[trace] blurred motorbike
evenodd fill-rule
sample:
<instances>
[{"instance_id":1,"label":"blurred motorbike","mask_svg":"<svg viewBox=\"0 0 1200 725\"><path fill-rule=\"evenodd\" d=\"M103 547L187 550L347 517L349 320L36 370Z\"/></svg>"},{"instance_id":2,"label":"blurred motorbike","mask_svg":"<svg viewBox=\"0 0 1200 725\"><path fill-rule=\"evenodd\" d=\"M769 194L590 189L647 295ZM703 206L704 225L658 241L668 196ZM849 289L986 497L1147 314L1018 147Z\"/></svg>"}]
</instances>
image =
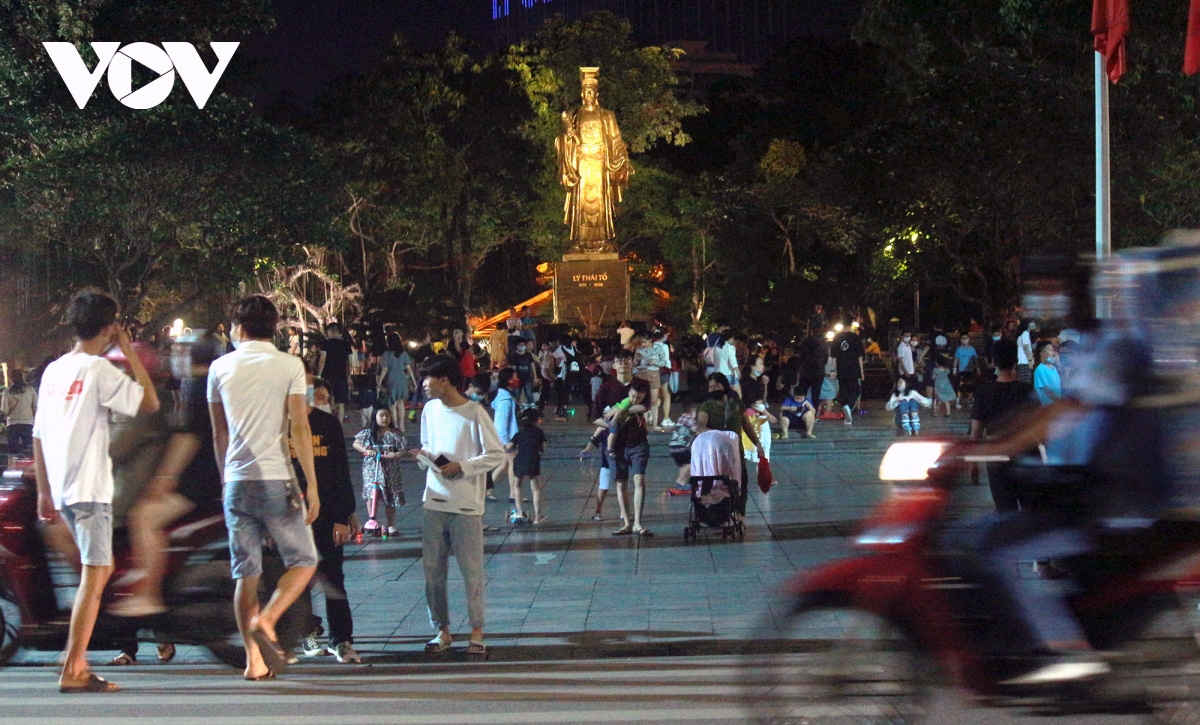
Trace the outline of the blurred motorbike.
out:
<instances>
[{"instance_id":1,"label":"blurred motorbike","mask_svg":"<svg viewBox=\"0 0 1200 725\"><path fill-rule=\"evenodd\" d=\"M89 649L116 649L137 630L143 640L205 646L224 663L242 667L244 658L232 605L235 582L231 579L226 527L220 501L198 507L167 528L170 548L163 588L168 611L151 617L134 619L111 616L103 611L117 599L130 594L122 584L133 565L128 536L123 528L114 532L114 571L102 601L102 608ZM39 529L36 485L31 468L6 471L0 481L0 600L0 630L4 631L0 648L0 664L6 663L21 648L56 652L65 649L70 617L70 601L59 603L58 591L74 585L68 567L53 562Z\"/></svg>"},{"instance_id":2,"label":"blurred motorbike","mask_svg":"<svg viewBox=\"0 0 1200 725\"><path fill-rule=\"evenodd\" d=\"M1092 646L1112 669L1106 676L1054 685L1016 688L1001 683L1029 668L1028 653L1010 651L1010 627L1020 622L1002 595L979 583L969 552L948 550L941 536L952 525L947 514L952 488L972 464L994 459L970 456L949 442L929 441L894 443L882 460L880 478L894 485L891 493L863 523L853 545L860 553L798 574L783 587L783 600L762 625L743 661L742 694L754 723L822 725L917 723L931 717L937 706L936 685L950 684L982 705L1045 713L1116 712L1145 714L1151 722L1200 724L1200 523L1159 521L1145 529L1110 529L1094 534L1100 546L1091 553L1056 563L1072 574L1070 582L1046 582L1046 586L1072 586L1068 602ZM1053 505L1067 505L1087 487L1087 470L1076 467L1038 465L1013 468L1027 495L1036 495Z\"/></svg>"}]
</instances>

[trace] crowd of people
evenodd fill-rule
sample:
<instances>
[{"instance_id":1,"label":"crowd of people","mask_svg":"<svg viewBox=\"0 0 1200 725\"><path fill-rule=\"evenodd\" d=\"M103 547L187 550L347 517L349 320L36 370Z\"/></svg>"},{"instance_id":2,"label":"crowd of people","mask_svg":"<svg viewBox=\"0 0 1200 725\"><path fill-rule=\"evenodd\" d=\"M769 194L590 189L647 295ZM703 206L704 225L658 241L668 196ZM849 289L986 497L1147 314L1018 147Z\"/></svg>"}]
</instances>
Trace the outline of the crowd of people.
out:
<instances>
[{"instance_id":1,"label":"crowd of people","mask_svg":"<svg viewBox=\"0 0 1200 725\"><path fill-rule=\"evenodd\" d=\"M163 612L164 528L203 501L223 500L236 590L233 605L246 650L245 678L259 681L285 671L291 656L280 645L275 628L284 612L317 581L325 596L330 638L323 644L318 620L304 642L306 654L332 653L339 662L358 662L340 548L361 533L396 537L396 508L407 504L401 463L414 460L425 471L422 534L428 606L435 635L425 649L437 653L452 646L446 589L448 555L454 553L466 584L470 654L484 654L483 516L496 484L507 475L511 525L546 523L541 462L548 438L540 426L548 406L559 421L575 416L595 426L581 455L597 454L600 469L593 521L602 522L607 494L615 487L620 523L613 536L654 537L643 519L653 431L670 433L667 453L678 467L677 488L688 483L692 441L707 431L728 431L738 440L742 483L748 481L747 464L769 461L773 439L812 438L818 418L838 418L849 427L860 412L868 362L881 365L894 381L885 403L898 435L919 435L921 409L949 418L967 404L973 438L981 439L1032 398L1051 406L1071 387L1079 333L1069 329L1041 330L1035 320L995 327L988 336L974 323L957 332L896 330L885 350L850 313L831 329L819 305L805 333L789 339L774 335L752 338L725 325L703 337L681 335L660 320L622 323L609 340L589 340L538 326L529 311L510 310L506 340L498 345L474 341L461 329L408 341L393 326L371 335L364 326L328 324L318 336L278 332L279 314L267 297L250 296L232 307L230 329L173 337L170 379L154 378L118 321L116 302L101 293L83 292L72 299L65 319L77 337L74 350L26 375L15 367L0 401L11 455L32 451L39 492L39 515L49 526L61 521L78 551L81 577L60 684L62 692L105 692L117 687L91 673L84 655L112 564L115 445L110 447L109 414L146 434L127 448L154 451L155 461L139 496L116 516L128 525L139 577L111 613L136 618ZM361 457L362 491L352 491L344 425L352 408L362 409L362 425L348 448ZM269 544L283 560L285 570L264 602L259 596L263 548ZM988 476L999 511L1017 510L1017 502L997 469ZM121 373L102 356L115 345L130 374ZM359 494L367 501L368 520L360 524L355 513ZM747 490L743 484L733 508L744 516ZM408 427L420 415L419 440L409 444ZM145 446L154 430L164 431L153 449ZM115 660L134 661L136 646ZM526 512L525 485L533 498Z\"/></svg>"}]
</instances>

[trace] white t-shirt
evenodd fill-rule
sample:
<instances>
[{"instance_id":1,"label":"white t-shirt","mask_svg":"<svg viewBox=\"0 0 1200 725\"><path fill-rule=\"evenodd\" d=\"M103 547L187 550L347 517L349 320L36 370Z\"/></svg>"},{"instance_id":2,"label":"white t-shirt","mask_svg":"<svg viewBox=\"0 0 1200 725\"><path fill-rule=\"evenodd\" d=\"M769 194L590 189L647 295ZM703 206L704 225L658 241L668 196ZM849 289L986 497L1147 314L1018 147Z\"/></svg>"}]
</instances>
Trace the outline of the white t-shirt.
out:
<instances>
[{"instance_id":1,"label":"white t-shirt","mask_svg":"<svg viewBox=\"0 0 1200 725\"><path fill-rule=\"evenodd\" d=\"M1026 353L1026 348L1031 346L1031 339L1029 331L1025 330L1019 335L1017 342L1018 364L1030 365L1030 357Z\"/></svg>"},{"instance_id":2,"label":"white t-shirt","mask_svg":"<svg viewBox=\"0 0 1200 725\"><path fill-rule=\"evenodd\" d=\"M635 334L635 330L633 328L623 326L616 329L620 339L620 343L622 347L626 346Z\"/></svg>"},{"instance_id":3,"label":"white t-shirt","mask_svg":"<svg viewBox=\"0 0 1200 725\"><path fill-rule=\"evenodd\" d=\"M915 368L913 356L913 351L911 345L902 339L897 346L897 356L899 363L899 370L901 375L910 376L915 374Z\"/></svg>"},{"instance_id":4,"label":"white t-shirt","mask_svg":"<svg viewBox=\"0 0 1200 725\"><path fill-rule=\"evenodd\" d=\"M208 401L222 403L229 432L229 442L225 460L224 481L265 480L289 480L295 476L288 447L289 429L287 399L289 395L305 395L307 386L304 366L300 359L277 350L272 343L264 341L248 341L240 344L238 349L219 358L211 364L208 376Z\"/></svg>"},{"instance_id":5,"label":"white t-shirt","mask_svg":"<svg viewBox=\"0 0 1200 725\"><path fill-rule=\"evenodd\" d=\"M724 374L732 385L738 383L736 348L730 341L726 340L716 351L716 364L715 371Z\"/></svg>"},{"instance_id":6,"label":"white t-shirt","mask_svg":"<svg viewBox=\"0 0 1200 725\"><path fill-rule=\"evenodd\" d=\"M427 470L424 498L424 507L432 510L465 515L483 515L487 474L506 458L493 422L486 409L478 403L471 401L457 407L449 407L436 398L428 402L423 409L420 429L421 447L435 460L440 454L462 466L462 474L453 478L445 478L431 469Z\"/></svg>"},{"instance_id":7,"label":"white t-shirt","mask_svg":"<svg viewBox=\"0 0 1200 725\"><path fill-rule=\"evenodd\" d=\"M110 411L132 417L138 413L145 391L139 384L104 358L78 352L65 355L47 366L42 377L33 435L41 441L51 491L56 509L82 502L112 503L114 486L110 455Z\"/></svg>"}]
</instances>

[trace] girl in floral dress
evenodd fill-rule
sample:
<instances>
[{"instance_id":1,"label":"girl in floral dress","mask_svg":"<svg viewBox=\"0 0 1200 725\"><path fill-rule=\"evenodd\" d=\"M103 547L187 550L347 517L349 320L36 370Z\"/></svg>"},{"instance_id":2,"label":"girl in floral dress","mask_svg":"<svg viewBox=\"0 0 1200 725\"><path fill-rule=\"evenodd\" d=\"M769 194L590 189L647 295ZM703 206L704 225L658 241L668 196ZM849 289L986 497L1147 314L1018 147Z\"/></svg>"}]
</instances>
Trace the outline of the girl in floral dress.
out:
<instances>
[{"instance_id":1,"label":"girl in floral dress","mask_svg":"<svg viewBox=\"0 0 1200 725\"><path fill-rule=\"evenodd\" d=\"M353 448L363 454L363 497L367 500L370 519L364 527L364 531L382 533L388 536L395 536L397 532L394 526L396 506L406 504L401 482L401 461L406 452L405 437L394 429L391 413L385 406L374 410L374 425L361 431L355 436ZM386 529L381 529L376 519L378 504L384 505Z\"/></svg>"}]
</instances>

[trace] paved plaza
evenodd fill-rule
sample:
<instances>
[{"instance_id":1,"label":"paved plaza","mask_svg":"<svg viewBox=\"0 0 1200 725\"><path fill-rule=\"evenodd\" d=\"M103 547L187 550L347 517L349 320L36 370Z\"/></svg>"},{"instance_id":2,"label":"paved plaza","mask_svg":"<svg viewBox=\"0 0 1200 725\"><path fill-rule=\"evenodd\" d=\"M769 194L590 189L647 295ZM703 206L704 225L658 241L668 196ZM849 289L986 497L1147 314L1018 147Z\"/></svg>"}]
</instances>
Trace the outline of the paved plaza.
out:
<instances>
[{"instance_id":1,"label":"paved plaza","mask_svg":"<svg viewBox=\"0 0 1200 725\"><path fill-rule=\"evenodd\" d=\"M765 496L752 483L743 542L724 542L719 533L702 530L698 543L685 543L682 533L690 505L687 496L668 496L678 471L667 455L667 434L653 434L645 523L656 535L652 538L612 536L620 524L615 493L605 503L603 522L594 522L598 472L594 462L580 461L578 454L592 429L581 420L544 426L551 440L543 463L547 524L517 526L507 523L507 502L489 502L484 523L499 529L485 534L487 589L487 639L491 661L730 654L771 611L772 593L792 573L846 554L858 523L889 489L877 477L878 463L888 445L897 440L889 420L877 411L848 428L839 421L819 421L815 440L774 441L771 464L778 483ZM398 538L365 540L347 545L346 580L354 615L356 649L371 663L428 662L421 648L432 634L425 606L420 530L423 472L405 464L405 487L409 504L398 511ZM455 562L451 561L450 611L463 641L446 661L465 659L465 598ZM964 433L968 422L965 410L952 419L928 419L924 434ZM960 498L965 511L990 507L986 486L962 488ZM181 647L176 662L189 665L212 660L202 648ZM14 662L43 663L54 661L50 653L20 652ZM143 643L139 660L154 662L153 646ZM498 487L497 494L507 499L507 482ZM318 596L315 607L320 615L324 607ZM359 466L351 466L358 487Z\"/></svg>"}]
</instances>

